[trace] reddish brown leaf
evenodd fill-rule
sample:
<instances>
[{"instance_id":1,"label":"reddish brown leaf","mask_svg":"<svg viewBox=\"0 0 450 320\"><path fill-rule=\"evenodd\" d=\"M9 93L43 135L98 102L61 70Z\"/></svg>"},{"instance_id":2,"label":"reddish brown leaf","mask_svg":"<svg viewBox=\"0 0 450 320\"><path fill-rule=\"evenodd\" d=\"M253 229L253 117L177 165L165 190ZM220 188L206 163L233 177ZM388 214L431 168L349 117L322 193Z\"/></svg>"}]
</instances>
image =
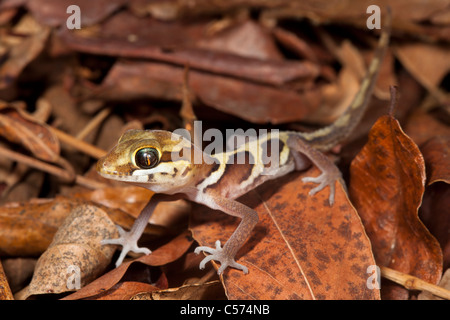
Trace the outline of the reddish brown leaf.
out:
<instances>
[{"instance_id":1,"label":"reddish brown leaf","mask_svg":"<svg viewBox=\"0 0 450 320\"><path fill-rule=\"evenodd\" d=\"M218 280L209 282L203 283L186 284L176 288L171 288L163 290L156 290L149 292L140 293L132 298L135 300L202 300L209 299L207 300L223 299L223 288L221 284Z\"/></svg>"},{"instance_id":2,"label":"reddish brown leaf","mask_svg":"<svg viewBox=\"0 0 450 320\"><path fill-rule=\"evenodd\" d=\"M8 279L7 279L5 274L3 268L1 261L0 262L0 300L12 300L14 299L8 283Z\"/></svg>"},{"instance_id":3,"label":"reddish brown leaf","mask_svg":"<svg viewBox=\"0 0 450 320\"><path fill-rule=\"evenodd\" d=\"M111 288L119 282L127 271L131 264L137 262L141 262L150 266L161 266L174 261L183 255L188 250L192 243L192 239L190 237L188 232L184 232L174 239L165 245L153 251L150 255L146 255L132 261L123 263L122 265L117 268L98 278L94 281L76 292L65 298L71 300L78 299L82 299L95 296Z\"/></svg>"},{"instance_id":4,"label":"reddish brown leaf","mask_svg":"<svg viewBox=\"0 0 450 320\"><path fill-rule=\"evenodd\" d=\"M450 135L441 135L432 138L425 143L421 148L422 154L423 154L427 170L428 185L438 181L443 181L450 185Z\"/></svg>"},{"instance_id":5,"label":"reddish brown leaf","mask_svg":"<svg viewBox=\"0 0 450 320\"><path fill-rule=\"evenodd\" d=\"M443 135L444 136L450 136L450 127L443 122L429 114L420 109L416 109L410 116L406 125L405 131L409 137L411 137L418 146L422 146L426 142L434 137Z\"/></svg>"},{"instance_id":6,"label":"reddish brown leaf","mask_svg":"<svg viewBox=\"0 0 450 320\"><path fill-rule=\"evenodd\" d=\"M410 138L404 134L396 120L389 116L382 116L371 129L368 142L351 164L351 177L349 191L353 202L360 215L372 244L377 264L419 277L424 280L435 284L439 281L442 270L442 252L435 238L431 235L418 218L418 211L424 190L425 178L425 168L422 156L418 148ZM390 292L385 292L387 298Z\"/></svg>"},{"instance_id":7,"label":"reddish brown leaf","mask_svg":"<svg viewBox=\"0 0 450 320\"><path fill-rule=\"evenodd\" d=\"M400 44L396 45L394 51L404 67L426 88L432 93L436 93L437 88L443 79L450 70L450 59L448 58L450 54L450 47L422 42L414 43L409 42L409 43Z\"/></svg>"},{"instance_id":8,"label":"reddish brown leaf","mask_svg":"<svg viewBox=\"0 0 450 320\"><path fill-rule=\"evenodd\" d=\"M15 293L26 286L29 282L29 279L32 277L37 260L36 258L3 258L2 261L4 269L6 275L12 292Z\"/></svg>"},{"instance_id":9,"label":"reddish brown leaf","mask_svg":"<svg viewBox=\"0 0 450 320\"><path fill-rule=\"evenodd\" d=\"M125 185L120 187L110 187L89 191L85 191L74 194L75 198L94 202L115 210L108 210L108 214L115 223L127 229L130 229L135 220L151 198L154 193L146 188ZM168 231L164 228L175 227L179 227L175 224L188 215L190 211L190 205L181 199L177 201L165 202L159 204L156 208L149 222L150 223L146 229L146 233L154 235L160 235Z\"/></svg>"},{"instance_id":10,"label":"reddish brown leaf","mask_svg":"<svg viewBox=\"0 0 450 320\"><path fill-rule=\"evenodd\" d=\"M31 151L34 155L40 159L51 162L58 161L60 149L59 141L46 124L35 119L19 107L12 105L0 104L0 135L15 143L19 143Z\"/></svg>"},{"instance_id":11,"label":"reddish brown leaf","mask_svg":"<svg viewBox=\"0 0 450 320\"><path fill-rule=\"evenodd\" d=\"M0 90L8 88L13 84L15 80L26 66L40 54L44 48L47 39L50 33L50 29L46 28L42 28L40 31L26 38L21 42L9 50L8 59L1 64L0 65Z\"/></svg>"},{"instance_id":12,"label":"reddish brown leaf","mask_svg":"<svg viewBox=\"0 0 450 320\"><path fill-rule=\"evenodd\" d=\"M379 299L379 291L368 289L366 282L368 277L367 268L375 264L368 239L360 220L341 187L337 188L336 202L331 208L328 204L328 188L312 197L308 195L312 185L303 183L298 174L278 179L264 185L242 198L242 201L257 211L260 219L249 240L238 253L237 260L248 267L250 273L246 275L236 269L227 269L222 278L229 299ZM198 207L194 212L192 227L194 237L203 245L214 246L214 242L219 239L224 243L237 226L237 220L222 213L217 213L204 207ZM315 176L320 174L317 169L312 169L301 176Z\"/></svg>"},{"instance_id":13,"label":"reddish brown leaf","mask_svg":"<svg viewBox=\"0 0 450 320\"><path fill-rule=\"evenodd\" d=\"M246 20L235 25L225 27L225 29L215 33L211 36L205 37L196 43L198 46L205 49L228 52L245 57L250 57L265 60L283 60L283 57L268 29L263 27L262 25L251 20ZM218 24L220 27L220 20Z\"/></svg>"},{"instance_id":14,"label":"reddish brown leaf","mask_svg":"<svg viewBox=\"0 0 450 320\"><path fill-rule=\"evenodd\" d=\"M127 282L122 282L115 285L111 288L92 298L98 300L126 300L135 299L135 296L144 293L142 292L149 293L160 289L150 284L139 282L129 281L125 281Z\"/></svg>"},{"instance_id":15,"label":"reddish brown leaf","mask_svg":"<svg viewBox=\"0 0 450 320\"><path fill-rule=\"evenodd\" d=\"M450 267L450 218L449 220L450 212L450 184L439 181L427 186L423 199L423 203L420 209L420 217L432 234L439 242L442 249L443 257L443 268L444 270Z\"/></svg>"},{"instance_id":16,"label":"reddish brown leaf","mask_svg":"<svg viewBox=\"0 0 450 320\"><path fill-rule=\"evenodd\" d=\"M443 264L444 270L450 267L450 233L448 232L450 229L450 164L450 135L439 135L428 140L421 148L425 160L427 171L428 186L426 190L420 212L420 216L427 227L440 243L443 253Z\"/></svg>"},{"instance_id":17,"label":"reddish brown leaf","mask_svg":"<svg viewBox=\"0 0 450 320\"><path fill-rule=\"evenodd\" d=\"M76 2L71 0L34 0L32 1L27 1L27 8L31 11L38 21L50 26L57 26L65 23L66 21L72 13L67 13L67 8L71 5L76 5L80 7L81 22L83 27L94 24L103 19L124 4L127 1L121 0L92 1L86 0L77 0Z\"/></svg>"},{"instance_id":18,"label":"reddish brown leaf","mask_svg":"<svg viewBox=\"0 0 450 320\"><path fill-rule=\"evenodd\" d=\"M281 123L303 119L315 109L320 104L320 90L307 90L301 93L283 90L233 79L195 71L189 71L189 87L203 102L215 108L255 123ZM115 99L151 97L172 100L181 98L180 91L183 78L183 69L167 65L142 62L119 62L115 64L99 89L99 96Z\"/></svg>"},{"instance_id":19,"label":"reddish brown leaf","mask_svg":"<svg viewBox=\"0 0 450 320\"><path fill-rule=\"evenodd\" d=\"M68 47L83 52L132 58L146 58L182 66L189 65L192 70L198 70L247 79L260 83L265 83L279 86L291 81L301 79L315 79L319 74L320 70L317 64L306 61L302 61L274 59L263 59L238 52L237 49L230 50L222 37L205 36L212 21L201 20L189 23L178 22L168 23L149 18L138 18L127 12L123 12L116 15L104 23L99 33L90 37L80 36L67 30L62 30L60 37ZM134 40L130 40L131 34Z\"/></svg>"},{"instance_id":20,"label":"reddish brown leaf","mask_svg":"<svg viewBox=\"0 0 450 320\"><path fill-rule=\"evenodd\" d=\"M80 205L80 202L72 201L65 199L61 199L56 201L50 200L43 200L36 203L30 202L21 204L15 203L11 203L0 208L0 254L4 255L19 256L35 256L40 254L45 251L51 242L55 233L64 220L74 208Z\"/></svg>"}]
</instances>

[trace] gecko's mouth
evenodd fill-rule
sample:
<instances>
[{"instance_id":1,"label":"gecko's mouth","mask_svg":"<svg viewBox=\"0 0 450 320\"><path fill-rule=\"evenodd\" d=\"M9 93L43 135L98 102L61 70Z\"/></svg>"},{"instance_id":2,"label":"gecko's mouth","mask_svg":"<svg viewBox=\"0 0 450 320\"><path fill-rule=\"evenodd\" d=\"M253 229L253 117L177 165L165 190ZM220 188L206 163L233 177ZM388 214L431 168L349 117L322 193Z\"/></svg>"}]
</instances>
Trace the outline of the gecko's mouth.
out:
<instances>
[{"instance_id":1,"label":"gecko's mouth","mask_svg":"<svg viewBox=\"0 0 450 320\"><path fill-rule=\"evenodd\" d=\"M127 177L131 176L132 170L131 171L128 165L125 171L124 168L120 170L115 166L111 166L105 158L100 158L97 162L96 166L96 170L98 174L105 178L117 180L126 180L126 176Z\"/></svg>"},{"instance_id":2,"label":"gecko's mouth","mask_svg":"<svg viewBox=\"0 0 450 320\"><path fill-rule=\"evenodd\" d=\"M119 172L111 171L97 170L98 174L103 177L108 179L119 180L126 180L123 178L128 177L129 177L129 175L121 174L117 173Z\"/></svg>"}]
</instances>

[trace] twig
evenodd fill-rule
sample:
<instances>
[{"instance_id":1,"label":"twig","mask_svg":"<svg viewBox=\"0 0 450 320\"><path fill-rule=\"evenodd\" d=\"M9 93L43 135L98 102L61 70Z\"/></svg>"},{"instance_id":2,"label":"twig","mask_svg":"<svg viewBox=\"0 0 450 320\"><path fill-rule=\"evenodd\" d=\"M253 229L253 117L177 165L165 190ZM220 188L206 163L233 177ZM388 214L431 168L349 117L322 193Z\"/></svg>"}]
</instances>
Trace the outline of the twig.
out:
<instances>
[{"instance_id":1,"label":"twig","mask_svg":"<svg viewBox=\"0 0 450 320\"><path fill-rule=\"evenodd\" d=\"M383 277L403 286L409 290L413 290L426 291L431 293L436 296L446 299L450 300L450 291L444 288L429 283L421 279L414 276L397 271L387 267L381 266L380 269Z\"/></svg>"},{"instance_id":2,"label":"twig","mask_svg":"<svg viewBox=\"0 0 450 320\"><path fill-rule=\"evenodd\" d=\"M389 86L390 92L391 99L390 97L389 115L392 117L394 117L395 113L395 108L397 107L398 99L398 87L393 85Z\"/></svg>"},{"instance_id":3,"label":"twig","mask_svg":"<svg viewBox=\"0 0 450 320\"><path fill-rule=\"evenodd\" d=\"M80 140L84 140L89 133L93 130L97 128L101 122L103 122L107 116L108 117L111 112L111 108L105 108L96 114L81 131L77 134L76 138Z\"/></svg>"},{"instance_id":4,"label":"twig","mask_svg":"<svg viewBox=\"0 0 450 320\"><path fill-rule=\"evenodd\" d=\"M186 65L184 71L183 77L182 96L182 106L180 110L180 115L183 119L185 128L189 131L193 138L194 122L197 119L195 113L194 113L190 95L189 84L189 67L190 66Z\"/></svg>"},{"instance_id":5,"label":"twig","mask_svg":"<svg viewBox=\"0 0 450 320\"><path fill-rule=\"evenodd\" d=\"M105 151L90 144L82 140L76 138L66 133L55 128L51 127L51 131L57 136L60 141L72 147L93 157L93 158L98 159L105 155L106 153Z\"/></svg>"},{"instance_id":6,"label":"twig","mask_svg":"<svg viewBox=\"0 0 450 320\"><path fill-rule=\"evenodd\" d=\"M1 155L6 157L12 160L25 164L29 166L51 174L59 177L67 181L71 181L75 178L73 174L64 169L47 163L42 161L25 155L8 149L0 146L0 151Z\"/></svg>"},{"instance_id":7,"label":"twig","mask_svg":"<svg viewBox=\"0 0 450 320\"><path fill-rule=\"evenodd\" d=\"M75 181L77 184L90 189L103 189L107 187L108 185L104 183L85 177L86 176L77 175Z\"/></svg>"},{"instance_id":8,"label":"twig","mask_svg":"<svg viewBox=\"0 0 450 320\"><path fill-rule=\"evenodd\" d=\"M68 170L47 163L42 161L22 154L8 149L0 146L0 154L5 157L10 159L21 163L56 176L64 180L69 182L74 181L78 184L91 189L104 188L106 184L99 182L95 180L84 177L85 176L76 175Z\"/></svg>"}]
</instances>

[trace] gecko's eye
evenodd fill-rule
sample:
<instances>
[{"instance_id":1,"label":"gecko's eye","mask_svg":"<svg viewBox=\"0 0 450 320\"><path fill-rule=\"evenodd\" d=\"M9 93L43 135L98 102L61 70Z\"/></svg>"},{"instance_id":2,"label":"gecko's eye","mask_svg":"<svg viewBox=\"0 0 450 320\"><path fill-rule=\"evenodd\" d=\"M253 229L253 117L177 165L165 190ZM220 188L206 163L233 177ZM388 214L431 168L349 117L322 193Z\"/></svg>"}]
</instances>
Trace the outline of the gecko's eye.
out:
<instances>
[{"instance_id":1,"label":"gecko's eye","mask_svg":"<svg viewBox=\"0 0 450 320\"><path fill-rule=\"evenodd\" d=\"M135 162L137 166L141 169L150 169L156 166L159 162L159 155L158 151L154 148L148 147L146 147L139 150L135 153Z\"/></svg>"}]
</instances>

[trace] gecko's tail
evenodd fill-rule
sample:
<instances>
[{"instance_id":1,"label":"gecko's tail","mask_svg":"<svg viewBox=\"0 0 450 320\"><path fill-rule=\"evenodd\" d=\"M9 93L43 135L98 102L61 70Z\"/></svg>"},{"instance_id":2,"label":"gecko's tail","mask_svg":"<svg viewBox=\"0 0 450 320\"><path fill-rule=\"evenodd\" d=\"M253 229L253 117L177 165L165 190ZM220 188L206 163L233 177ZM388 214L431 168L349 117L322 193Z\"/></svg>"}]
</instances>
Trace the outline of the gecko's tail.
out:
<instances>
[{"instance_id":1,"label":"gecko's tail","mask_svg":"<svg viewBox=\"0 0 450 320\"><path fill-rule=\"evenodd\" d=\"M321 151L326 151L330 149L347 138L360 121L364 114L371 97L374 88L381 64L388 46L391 30L391 22L392 20L390 8L388 8L385 23L373 58L362 82L359 90L351 104L341 116L334 122L330 125L312 132L300 133L302 138Z\"/></svg>"}]
</instances>

